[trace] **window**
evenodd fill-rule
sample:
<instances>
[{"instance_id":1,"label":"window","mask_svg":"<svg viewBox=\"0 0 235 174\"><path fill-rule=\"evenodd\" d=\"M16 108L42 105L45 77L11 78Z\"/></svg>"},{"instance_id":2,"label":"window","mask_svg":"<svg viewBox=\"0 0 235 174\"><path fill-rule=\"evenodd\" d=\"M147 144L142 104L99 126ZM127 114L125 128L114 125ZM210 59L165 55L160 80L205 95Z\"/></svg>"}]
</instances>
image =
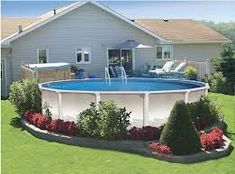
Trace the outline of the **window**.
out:
<instances>
[{"instance_id":1,"label":"window","mask_svg":"<svg viewBox=\"0 0 235 174\"><path fill-rule=\"evenodd\" d=\"M90 52L91 52L89 48L82 48L82 49L80 48L78 49L76 49L76 62L79 63L83 64L88 63L90 63Z\"/></svg>"},{"instance_id":2,"label":"window","mask_svg":"<svg viewBox=\"0 0 235 174\"><path fill-rule=\"evenodd\" d=\"M156 49L156 58L159 59L172 59L173 55L172 57L172 52L173 48L172 45L160 45L162 46L157 46Z\"/></svg>"},{"instance_id":3,"label":"window","mask_svg":"<svg viewBox=\"0 0 235 174\"><path fill-rule=\"evenodd\" d=\"M49 50L47 49L37 49L38 63L47 63L48 61Z\"/></svg>"}]
</instances>

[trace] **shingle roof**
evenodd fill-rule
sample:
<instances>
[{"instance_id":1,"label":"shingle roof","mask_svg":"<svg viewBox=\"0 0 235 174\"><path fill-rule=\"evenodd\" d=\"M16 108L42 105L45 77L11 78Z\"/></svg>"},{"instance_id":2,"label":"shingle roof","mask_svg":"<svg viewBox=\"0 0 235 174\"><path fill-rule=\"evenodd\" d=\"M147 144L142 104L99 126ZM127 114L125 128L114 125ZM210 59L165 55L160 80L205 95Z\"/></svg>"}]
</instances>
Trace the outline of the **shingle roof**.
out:
<instances>
[{"instance_id":1,"label":"shingle roof","mask_svg":"<svg viewBox=\"0 0 235 174\"><path fill-rule=\"evenodd\" d=\"M213 41L220 42L226 42L230 41L229 39L215 31L203 24L198 21L196 21L189 19L171 19L167 20L157 19L135 19L135 23L143 27L149 31L169 41L176 42L215 42ZM53 10L50 11L37 18L7 18L5 17L1 18L1 39L3 39L17 32L18 32L18 26L22 24L23 30L27 29L44 21L54 16ZM58 14L65 11L71 7L72 7L79 3L77 2L58 9L56 10L56 14Z\"/></svg>"},{"instance_id":2,"label":"shingle roof","mask_svg":"<svg viewBox=\"0 0 235 174\"><path fill-rule=\"evenodd\" d=\"M29 28L48 19L53 16L54 16L54 9L36 18L29 18L11 17L2 17L1 20L1 39L3 39L17 32L18 32L18 26L21 25L22 25L23 30L27 28ZM56 14L58 14L79 3L80 2L76 2L69 5L56 9Z\"/></svg>"},{"instance_id":3,"label":"shingle roof","mask_svg":"<svg viewBox=\"0 0 235 174\"><path fill-rule=\"evenodd\" d=\"M167 20L159 19L136 19L135 22L158 35L163 38L174 42L197 42L204 41L202 42L209 41L207 42L214 41L219 41L224 42L229 41L229 39L198 21L197 21L190 19L171 19Z\"/></svg>"},{"instance_id":4,"label":"shingle roof","mask_svg":"<svg viewBox=\"0 0 235 174\"><path fill-rule=\"evenodd\" d=\"M1 39L3 39L9 36L14 33L18 32L18 27L20 24L24 28L29 25L38 20L40 19L36 18L14 18L6 17L2 17L1 20Z\"/></svg>"}]
</instances>

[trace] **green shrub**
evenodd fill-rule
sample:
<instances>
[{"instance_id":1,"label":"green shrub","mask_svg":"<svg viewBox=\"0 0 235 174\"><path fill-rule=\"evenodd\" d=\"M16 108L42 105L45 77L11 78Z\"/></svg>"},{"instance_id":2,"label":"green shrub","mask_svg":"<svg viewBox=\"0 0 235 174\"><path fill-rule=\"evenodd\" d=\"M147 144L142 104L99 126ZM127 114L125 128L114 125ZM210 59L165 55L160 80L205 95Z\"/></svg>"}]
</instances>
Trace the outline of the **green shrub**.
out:
<instances>
[{"instance_id":1,"label":"green shrub","mask_svg":"<svg viewBox=\"0 0 235 174\"><path fill-rule=\"evenodd\" d=\"M192 103L187 104L191 118L194 120L198 118L202 119L206 121L210 124L214 123L215 121L221 118L222 118L222 116L219 111L219 109L214 103L210 101L208 97L203 96L203 97L200 98L199 101Z\"/></svg>"},{"instance_id":2,"label":"green shrub","mask_svg":"<svg viewBox=\"0 0 235 174\"><path fill-rule=\"evenodd\" d=\"M15 82L14 81L10 87L9 99L12 104L16 106L16 109L17 113L21 115L24 112L30 110L32 110L36 112L41 112L42 107L41 106L41 93L40 91L36 80L32 80L26 79L24 80Z\"/></svg>"},{"instance_id":3,"label":"green shrub","mask_svg":"<svg viewBox=\"0 0 235 174\"><path fill-rule=\"evenodd\" d=\"M89 108L79 114L78 121L77 125L82 135L95 137L99 138L110 139L117 139L121 138L127 134L127 129L130 124L129 120L130 116L130 113L127 113L125 108L119 108L116 103L113 102L115 101L109 101L105 102L100 102L97 110L96 107L94 103L91 104Z\"/></svg>"},{"instance_id":4,"label":"green shrub","mask_svg":"<svg viewBox=\"0 0 235 174\"><path fill-rule=\"evenodd\" d=\"M210 87L209 91L214 92L222 93L226 92L226 86L227 86L225 77L222 76L224 75L220 72L216 72L210 75L208 75L206 74L202 79L202 81L208 83Z\"/></svg>"},{"instance_id":5,"label":"green shrub","mask_svg":"<svg viewBox=\"0 0 235 174\"><path fill-rule=\"evenodd\" d=\"M201 148L199 135L194 126L190 117L188 109L184 101L177 101L173 108L166 124L163 129L162 133L160 137L160 144L166 145L171 148L173 154L178 155L183 155L195 153L200 151L200 147Z\"/></svg>"},{"instance_id":6,"label":"green shrub","mask_svg":"<svg viewBox=\"0 0 235 174\"><path fill-rule=\"evenodd\" d=\"M95 137L99 137L99 127L98 127L100 116L99 118L98 110L96 108L95 103L91 103L89 108L85 110L79 114L78 121L77 125L79 130L82 135L87 136Z\"/></svg>"},{"instance_id":7,"label":"green shrub","mask_svg":"<svg viewBox=\"0 0 235 174\"><path fill-rule=\"evenodd\" d=\"M185 73L185 77L190 80L197 80L197 69L195 67L191 66L187 66L184 72Z\"/></svg>"}]
</instances>

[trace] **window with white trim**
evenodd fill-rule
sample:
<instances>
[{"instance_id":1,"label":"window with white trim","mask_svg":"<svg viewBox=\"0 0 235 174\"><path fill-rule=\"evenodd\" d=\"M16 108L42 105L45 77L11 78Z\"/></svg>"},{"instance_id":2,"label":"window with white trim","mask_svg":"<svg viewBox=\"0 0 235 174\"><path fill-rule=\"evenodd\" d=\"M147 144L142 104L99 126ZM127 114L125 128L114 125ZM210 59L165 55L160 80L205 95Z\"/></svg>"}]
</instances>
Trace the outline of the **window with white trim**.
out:
<instances>
[{"instance_id":1,"label":"window with white trim","mask_svg":"<svg viewBox=\"0 0 235 174\"><path fill-rule=\"evenodd\" d=\"M37 55L38 63L48 63L49 51L49 49L37 49Z\"/></svg>"},{"instance_id":2,"label":"window with white trim","mask_svg":"<svg viewBox=\"0 0 235 174\"><path fill-rule=\"evenodd\" d=\"M76 62L80 64L83 64L90 63L91 59L91 49L89 48L78 48L77 50L76 48L75 54L76 58Z\"/></svg>"},{"instance_id":3,"label":"window with white trim","mask_svg":"<svg viewBox=\"0 0 235 174\"><path fill-rule=\"evenodd\" d=\"M159 45L157 46L156 47L156 58L159 59L172 59L173 55L172 54L173 46L171 45Z\"/></svg>"}]
</instances>

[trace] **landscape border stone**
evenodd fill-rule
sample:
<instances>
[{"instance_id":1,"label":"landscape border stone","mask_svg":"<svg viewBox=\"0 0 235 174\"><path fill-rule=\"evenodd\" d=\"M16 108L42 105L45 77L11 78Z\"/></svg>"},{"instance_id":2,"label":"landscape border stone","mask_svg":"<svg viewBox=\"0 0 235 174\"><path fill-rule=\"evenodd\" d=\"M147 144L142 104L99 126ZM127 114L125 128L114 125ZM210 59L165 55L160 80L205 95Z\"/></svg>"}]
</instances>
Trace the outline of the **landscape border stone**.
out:
<instances>
[{"instance_id":1,"label":"landscape border stone","mask_svg":"<svg viewBox=\"0 0 235 174\"><path fill-rule=\"evenodd\" d=\"M21 123L22 127L34 136L40 139L46 140L52 142L56 142L71 145L84 147L104 149L122 151L129 152L142 155L144 156L151 157L161 160L177 163L193 163L207 160L212 159L220 158L229 155L231 150L230 146L232 141L225 136L223 135L224 143L221 148L210 151L204 151L197 153L189 155L179 156L168 156L152 152L147 146L148 142L142 141L124 140L120 140L110 141L91 138L72 136L70 136L49 132L46 130L42 130L29 123L24 119L21 119Z\"/></svg>"}]
</instances>

